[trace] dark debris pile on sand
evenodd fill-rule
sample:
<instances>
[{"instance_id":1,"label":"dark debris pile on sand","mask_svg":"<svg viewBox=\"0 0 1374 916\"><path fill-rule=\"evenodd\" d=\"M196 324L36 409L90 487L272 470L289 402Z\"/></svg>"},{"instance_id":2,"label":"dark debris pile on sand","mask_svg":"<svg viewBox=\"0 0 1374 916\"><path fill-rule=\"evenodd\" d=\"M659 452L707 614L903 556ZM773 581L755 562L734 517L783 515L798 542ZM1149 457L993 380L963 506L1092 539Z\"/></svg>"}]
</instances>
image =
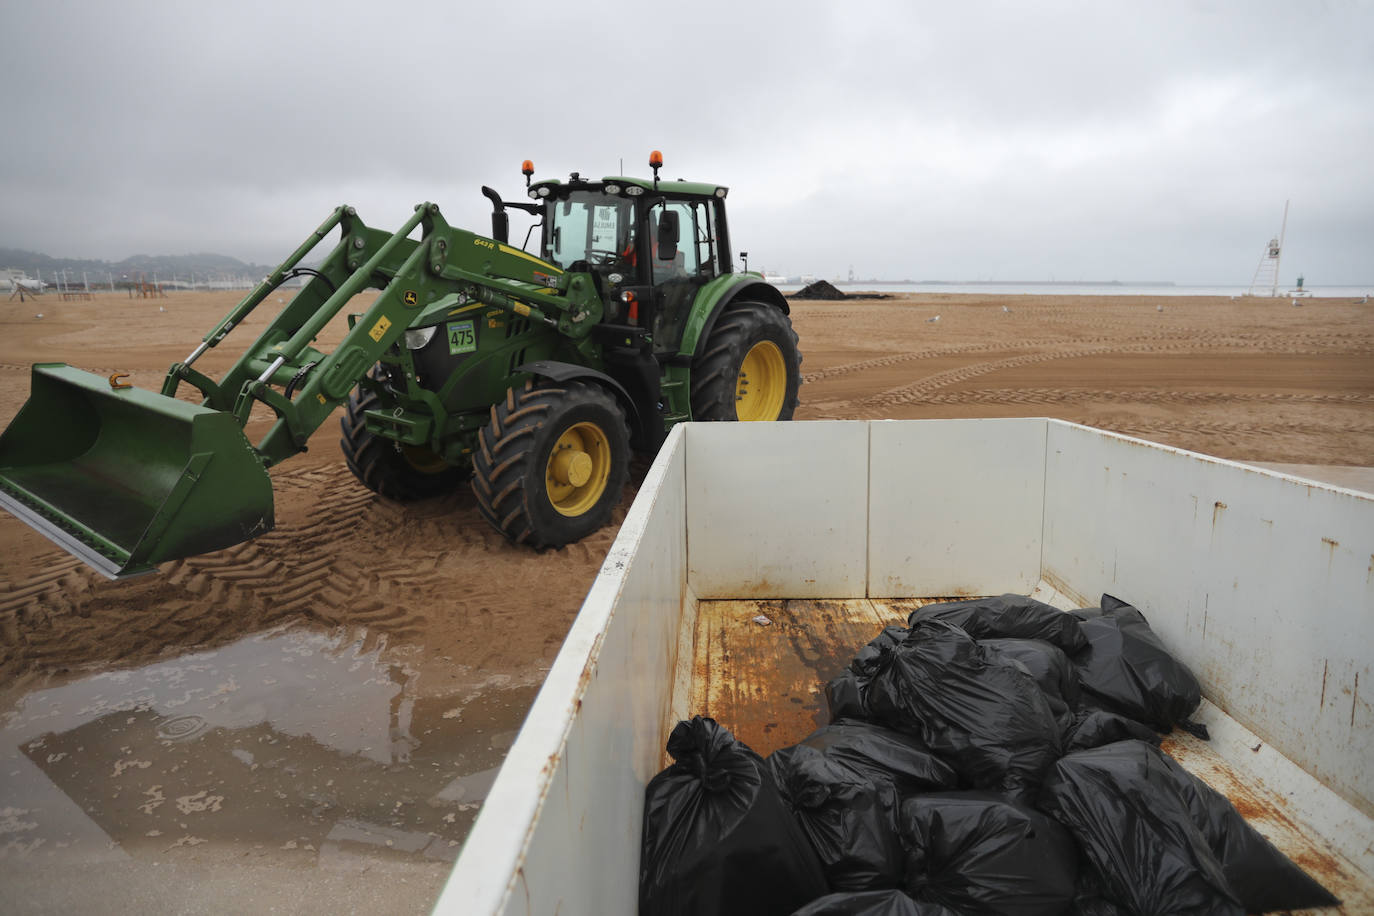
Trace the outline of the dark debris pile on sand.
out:
<instances>
[{"instance_id":1,"label":"dark debris pile on sand","mask_svg":"<svg viewBox=\"0 0 1374 916\"><path fill-rule=\"evenodd\" d=\"M825 300L842 300L850 297L825 280L818 280L791 294L789 298L798 299Z\"/></svg>"},{"instance_id":2,"label":"dark debris pile on sand","mask_svg":"<svg viewBox=\"0 0 1374 916\"><path fill-rule=\"evenodd\" d=\"M854 294L846 294L827 281L820 280L812 283L797 291L790 294L789 298L798 299L825 300L868 299L886 299L891 297L887 294L868 292L861 292Z\"/></svg>"}]
</instances>

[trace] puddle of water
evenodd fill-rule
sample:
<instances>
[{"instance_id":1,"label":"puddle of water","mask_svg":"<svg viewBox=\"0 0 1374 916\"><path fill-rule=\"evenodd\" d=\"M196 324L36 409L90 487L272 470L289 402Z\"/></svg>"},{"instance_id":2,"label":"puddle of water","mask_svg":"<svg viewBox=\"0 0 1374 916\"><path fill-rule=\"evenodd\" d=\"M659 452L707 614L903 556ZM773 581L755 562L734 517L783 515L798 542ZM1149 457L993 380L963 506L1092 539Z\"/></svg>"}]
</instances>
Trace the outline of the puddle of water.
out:
<instances>
[{"instance_id":1,"label":"puddle of water","mask_svg":"<svg viewBox=\"0 0 1374 916\"><path fill-rule=\"evenodd\" d=\"M497 687L462 697L424 697L411 670L338 638L296 630L252 637L226 647L128 671L104 673L27 694L14 703L0 725L0 868L29 864L253 860L279 865L357 867L380 858L444 865L454 860L537 687Z\"/></svg>"}]
</instances>

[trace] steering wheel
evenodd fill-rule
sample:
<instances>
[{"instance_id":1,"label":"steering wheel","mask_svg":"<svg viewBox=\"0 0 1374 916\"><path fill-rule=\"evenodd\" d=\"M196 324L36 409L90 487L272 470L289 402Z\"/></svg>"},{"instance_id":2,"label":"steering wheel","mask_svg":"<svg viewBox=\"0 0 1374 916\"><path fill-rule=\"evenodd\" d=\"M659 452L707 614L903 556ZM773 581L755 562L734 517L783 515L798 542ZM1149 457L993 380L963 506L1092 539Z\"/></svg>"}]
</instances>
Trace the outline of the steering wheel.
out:
<instances>
[{"instance_id":1,"label":"steering wheel","mask_svg":"<svg viewBox=\"0 0 1374 916\"><path fill-rule=\"evenodd\" d=\"M605 266L614 264L619 262L623 259L621 255L618 251L599 249L589 249L587 253L587 259L593 264L599 266Z\"/></svg>"}]
</instances>

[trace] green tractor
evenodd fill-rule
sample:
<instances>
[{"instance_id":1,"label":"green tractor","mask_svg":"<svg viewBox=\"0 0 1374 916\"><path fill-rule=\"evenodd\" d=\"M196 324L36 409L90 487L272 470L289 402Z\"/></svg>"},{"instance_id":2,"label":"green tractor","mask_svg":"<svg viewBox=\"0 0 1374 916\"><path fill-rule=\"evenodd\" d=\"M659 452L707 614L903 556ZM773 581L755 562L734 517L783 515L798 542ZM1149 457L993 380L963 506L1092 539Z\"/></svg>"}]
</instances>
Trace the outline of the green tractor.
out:
<instances>
[{"instance_id":1,"label":"green tractor","mask_svg":"<svg viewBox=\"0 0 1374 916\"><path fill-rule=\"evenodd\" d=\"M447 225L435 204L423 203L395 234L366 227L351 207L339 207L295 252L227 315L153 393L58 363L35 364L29 400L0 438L0 505L107 575L116 578L149 571L159 563L236 544L273 529L270 467L303 450L311 434L343 405L341 445L347 465L365 486L392 500L437 496L469 479L483 516L511 541L538 549L562 546L604 527L621 495L632 450L652 455L675 423L691 420L790 420L797 404L801 361L785 298L759 274L737 269L726 220L725 186L659 179L660 153L649 158L654 177L532 181L533 165L523 164L529 202L504 201L494 189L481 189L494 205L490 237ZM192 367L284 282L309 278L223 377L215 380ZM349 332L331 353L315 348L316 337L356 294L370 287L381 291L366 313L348 316ZM243 431L258 402L273 410L276 422L255 446ZM532 215L523 249L509 240L509 209ZM337 227L340 240L315 268L301 266L305 257ZM183 384L199 391L199 404L176 397ZM527 252L538 229L538 254Z\"/></svg>"}]
</instances>

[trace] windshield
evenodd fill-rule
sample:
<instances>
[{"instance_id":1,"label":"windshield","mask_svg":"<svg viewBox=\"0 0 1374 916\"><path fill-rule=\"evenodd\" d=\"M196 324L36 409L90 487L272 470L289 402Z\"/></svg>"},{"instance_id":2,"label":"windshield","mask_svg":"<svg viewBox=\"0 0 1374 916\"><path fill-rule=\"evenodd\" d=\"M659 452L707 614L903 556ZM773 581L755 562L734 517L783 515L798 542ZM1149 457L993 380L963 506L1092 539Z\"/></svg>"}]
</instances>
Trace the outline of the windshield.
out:
<instances>
[{"instance_id":1,"label":"windshield","mask_svg":"<svg viewBox=\"0 0 1374 916\"><path fill-rule=\"evenodd\" d=\"M565 269L581 259L597 263L622 254L631 243L633 201L592 191L576 191L569 194L568 198L550 205L545 237L546 257Z\"/></svg>"}]
</instances>

